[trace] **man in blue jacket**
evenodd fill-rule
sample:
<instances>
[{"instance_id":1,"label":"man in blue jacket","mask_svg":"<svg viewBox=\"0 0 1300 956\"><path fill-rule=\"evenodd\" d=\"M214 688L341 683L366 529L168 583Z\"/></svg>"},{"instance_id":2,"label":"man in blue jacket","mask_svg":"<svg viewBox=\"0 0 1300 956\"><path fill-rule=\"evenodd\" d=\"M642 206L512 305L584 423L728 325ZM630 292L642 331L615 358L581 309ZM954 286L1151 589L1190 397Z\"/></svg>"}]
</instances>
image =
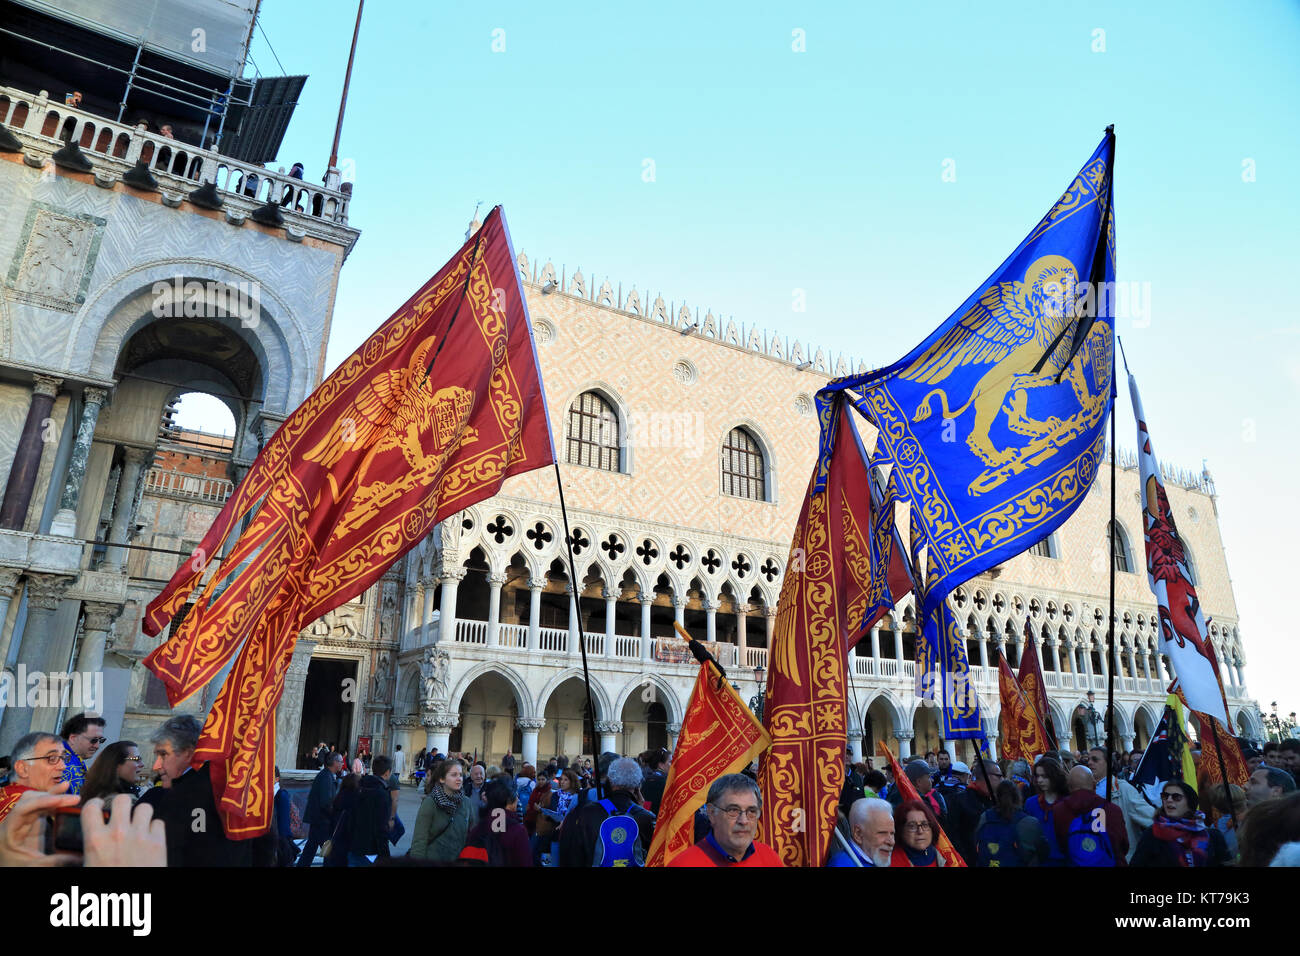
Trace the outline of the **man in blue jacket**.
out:
<instances>
[{"instance_id":1,"label":"man in blue jacket","mask_svg":"<svg viewBox=\"0 0 1300 956\"><path fill-rule=\"evenodd\" d=\"M331 837L333 824L332 805L339 786L338 775L343 765L343 759L340 753L330 752L325 764L313 782L305 809L304 821L309 827L308 838L295 865L310 867L314 861L317 849Z\"/></svg>"}]
</instances>

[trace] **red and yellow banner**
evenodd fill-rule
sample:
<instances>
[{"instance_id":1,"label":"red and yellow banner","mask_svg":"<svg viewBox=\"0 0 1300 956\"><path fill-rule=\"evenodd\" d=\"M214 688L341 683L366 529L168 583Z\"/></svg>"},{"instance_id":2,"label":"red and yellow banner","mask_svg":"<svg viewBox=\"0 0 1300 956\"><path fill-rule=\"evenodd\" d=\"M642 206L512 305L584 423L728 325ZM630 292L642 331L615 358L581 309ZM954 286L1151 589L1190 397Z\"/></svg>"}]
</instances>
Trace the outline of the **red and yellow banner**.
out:
<instances>
[{"instance_id":1,"label":"red and yellow banner","mask_svg":"<svg viewBox=\"0 0 1300 956\"><path fill-rule=\"evenodd\" d=\"M764 723L773 743L759 766L764 808L760 838L776 851L786 866L822 866L828 854L845 767L847 654L857 641L910 587L904 562L897 556L897 542L891 538L887 578L889 599L874 611L871 552L871 497L868 470L849 415L838 398L825 414L839 417L825 490L813 495L818 470L813 473L794 536L780 596L769 663Z\"/></svg>"},{"instance_id":2,"label":"red and yellow banner","mask_svg":"<svg viewBox=\"0 0 1300 956\"><path fill-rule=\"evenodd\" d=\"M894 781L894 785L901 791L903 802L912 801L924 802L910 780L903 771L893 753L881 742L878 746L879 753L887 758ZM944 857L945 866L966 867L966 861L955 848L941 826L935 836L935 849Z\"/></svg>"},{"instance_id":3,"label":"red and yellow banner","mask_svg":"<svg viewBox=\"0 0 1300 956\"><path fill-rule=\"evenodd\" d=\"M196 766L208 759L228 836L239 839L260 835L269 824L274 762L274 715L298 633L312 621L363 592L442 519L498 492L506 477L552 463L553 455L544 395L521 285L502 210L498 206L451 260L348 358L293 412L264 448L193 555L146 610L144 630L157 635L180 610L223 545L245 516L250 520L174 635L144 661L164 684L173 706L193 694L219 673L242 644L243 648L210 713L194 758Z\"/></svg>"},{"instance_id":4,"label":"red and yellow banner","mask_svg":"<svg viewBox=\"0 0 1300 956\"><path fill-rule=\"evenodd\" d=\"M1054 751L1058 749L1059 745L1052 723L1044 679L1036 642L1028 621L1026 621L1025 637L1017 681L1041 722L1048 746L1048 750Z\"/></svg>"},{"instance_id":5,"label":"red and yellow banner","mask_svg":"<svg viewBox=\"0 0 1300 956\"><path fill-rule=\"evenodd\" d=\"M710 662L701 664L674 752L646 865L665 867L694 844L694 815L706 799L709 786L721 776L741 771L769 746L771 739L731 686Z\"/></svg>"},{"instance_id":6,"label":"red and yellow banner","mask_svg":"<svg viewBox=\"0 0 1300 956\"><path fill-rule=\"evenodd\" d=\"M1002 756L1010 760L1023 759L1032 763L1035 758L1051 749L1042 721L1033 704L1017 680L1005 658L999 655L998 667L1003 731L1001 746Z\"/></svg>"}]
</instances>

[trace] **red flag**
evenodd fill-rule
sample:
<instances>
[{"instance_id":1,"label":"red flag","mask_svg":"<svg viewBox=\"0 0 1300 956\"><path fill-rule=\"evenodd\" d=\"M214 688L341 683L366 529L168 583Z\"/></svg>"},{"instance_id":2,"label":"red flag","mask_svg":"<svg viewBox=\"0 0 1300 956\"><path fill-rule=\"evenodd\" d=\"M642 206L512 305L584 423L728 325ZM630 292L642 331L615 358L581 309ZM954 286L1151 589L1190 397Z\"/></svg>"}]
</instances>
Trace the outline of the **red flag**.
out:
<instances>
[{"instance_id":1,"label":"red flag","mask_svg":"<svg viewBox=\"0 0 1300 956\"><path fill-rule=\"evenodd\" d=\"M1037 756L1047 752L1049 744L1042 722L1031 701L1016 679L1005 658L999 655L998 665L1002 717L1004 730L1001 750L1004 757L1011 760L1023 759L1030 762Z\"/></svg>"},{"instance_id":2,"label":"red flag","mask_svg":"<svg viewBox=\"0 0 1300 956\"><path fill-rule=\"evenodd\" d=\"M694 815L705 802L710 785L721 776L738 772L747 766L770 745L770 738L731 686L712 663L701 664L674 752L646 866L666 866L694 844Z\"/></svg>"},{"instance_id":3,"label":"red flag","mask_svg":"<svg viewBox=\"0 0 1300 956\"><path fill-rule=\"evenodd\" d=\"M831 454L826 490L812 495L818 472L813 474L794 536L780 597L770 659L764 722L773 744L759 765L764 810L760 838L775 850L787 866L822 866L829 851L844 770L847 655L860 636L911 588L893 537L886 543L892 558L887 567L872 567L871 497L868 470L847 410L837 401L827 412L837 418L838 439ZM886 576L888 595L878 581L882 572Z\"/></svg>"},{"instance_id":4,"label":"red flag","mask_svg":"<svg viewBox=\"0 0 1300 956\"><path fill-rule=\"evenodd\" d=\"M912 801L924 802L910 780L905 774L891 751L881 742L878 746L879 752L887 758L895 784L903 795L903 802ZM935 849L945 858L945 866L966 867L965 861L940 826L935 837Z\"/></svg>"},{"instance_id":5,"label":"red flag","mask_svg":"<svg viewBox=\"0 0 1300 956\"><path fill-rule=\"evenodd\" d=\"M242 649L205 723L194 764L208 760L227 835L240 840L262 834L268 826L273 780L274 715L298 633L323 614L363 592L444 518L497 493L506 477L552 463L553 457L545 400L522 289L502 210L496 207L479 230L441 270L353 353L294 411L264 448L194 554L147 609L143 629L156 635L180 609L230 534L246 516L248 524L173 636L144 662L162 681L174 706L216 676L242 645Z\"/></svg>"},{"instance_id":6,"label":"red flag","mask_svg":"<svg viewBox=\"0 0 1300 956\"><path fill-rule=\"evenodd\" d=\"M1017 681L1041 723L1049 750L1056 751L1059 746L1052 722L1045 685L1036 643L1028 621L1025 623L1025 639Z\"/></svg>"}]
</instances>

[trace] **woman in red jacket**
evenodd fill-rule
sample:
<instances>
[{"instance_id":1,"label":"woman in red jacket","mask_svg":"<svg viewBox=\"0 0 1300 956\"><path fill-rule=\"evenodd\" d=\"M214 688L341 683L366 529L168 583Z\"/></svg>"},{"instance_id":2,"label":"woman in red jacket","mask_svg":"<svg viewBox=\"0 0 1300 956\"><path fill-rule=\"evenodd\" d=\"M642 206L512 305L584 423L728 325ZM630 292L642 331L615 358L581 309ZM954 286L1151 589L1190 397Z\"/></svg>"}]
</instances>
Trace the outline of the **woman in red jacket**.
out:
<instances>
[{"instance_id":1,"label":"woman in red jacket","mask_svg":"<svg viewBox=\"0 0 1300 956\"><path fill-rule=\"evenodd\" d=\"M922 801L904 801L894 812L896 835L895 846L890 863L891 867L939 867L944 865L944 858L937 850L935 845L939 827L931 811Z\"/></svg>"}]
</instances>

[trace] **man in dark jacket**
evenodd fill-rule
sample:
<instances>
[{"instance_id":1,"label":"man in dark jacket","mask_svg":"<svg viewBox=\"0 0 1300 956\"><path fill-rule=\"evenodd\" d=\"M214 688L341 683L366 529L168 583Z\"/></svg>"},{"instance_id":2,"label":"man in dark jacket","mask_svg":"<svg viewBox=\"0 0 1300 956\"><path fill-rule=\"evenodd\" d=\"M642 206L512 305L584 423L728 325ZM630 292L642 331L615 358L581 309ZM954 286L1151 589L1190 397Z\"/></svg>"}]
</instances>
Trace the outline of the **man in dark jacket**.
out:
<instances>
[{"instance_id":1,"label":"man in dark jacket","mask_svg":"<svg viewBox=\"0 0 1300 956\"><path fill-rule=\"evenodd\" d=\"M339 786L338 775L343 765L343 757L332 751L313 782L306 805L303 822L308 826L308 837L296 865L302 867L310 867L314 861L317 849L331 837L333 824L332 805Z\"/></svg>"},{"instance_id":2,"label":"man in dark jacket","mask_svg":"<svg viewBox=\"0 0 1300 956\"><path fill-rule=\"evenodd\" d=\"M150 789L139 801L153 806L154 819L161 819L165 824L168 867L208 867L251 866L253 862L252 841L227 839L215 800L208 762L194 770L192 762L202 727L194 716L183 715L169 718L153 736L155 758L154 769L160 774L162 786Z\"/></svg>"},{"instance_id":3,"label":"man in dark jacket","mask_svg":"<svg viewBox=\"0 0 1300 956\"><path fill-rule=\"evenodd\" d=\"M610 764L607 774L606 799L610 800L619 813L628 814L637 825L641 854L648 853L655 828L656 816L642 806L640 789L642 774L640 766L632 758L618 758ZM590 867L594 865L601 824L610 816L599 801L595 799L593 787L591 801L572 809L562 828L559 852L559 865L563 867Z\"/></svg>"},{"instance_id":4,"label":"man in dark jacket","mask_svg":"<svg viewBox=\"0 0 1300 956\"><path fill-rule=\"evenodd\" d=\"M918 759L908 763L904 770L904 774L916 790L922 801L926 803L942 827L946 830L951 810L946 801L933 787L930 769L926 761ZM887 800L896 809L903 801L902 787L890 787Z\"/></svg>"},{"instance_id":5,"label":"man in dark jacket","mask_svg":"<svg viewBox=\"0 0 1300 956\"><path fill-rule=\"evenodd\" d=\"M388 856L388 834L392 808L388 782L391 772L391 759L381 754L373 759L372 772L361 778L355 809L349 820L348 866L370 866L372 861L368 857Z\"/></svg>"},{"instance_id":6,"label":"man in dark jacket","mask_svg":"<svg viewBox=\"0 0 1300 956\"><path fill-rule=\"evenodd\" d=\"M645 799L649 801L651 811L657 815L663 797L668 771L670 767L670 755L664 747L650 752L647 761L647 771L641 791Z\"/></svg>"},{"instance_id":7,"label":"man in dark jacket","mask_svg":"<svg viewBox=\"0 0 1300 956\"><path fill-rule=\"evenodd\" d=\"M994 804L991 794L1004 777L996 761L976 759L972 764L970 782L967 788L955 795L949 803L949 819L945 829L950 839L969 867L976 866L978 857L975 832L981 818Z\"/></svg>"}]
</instances>

